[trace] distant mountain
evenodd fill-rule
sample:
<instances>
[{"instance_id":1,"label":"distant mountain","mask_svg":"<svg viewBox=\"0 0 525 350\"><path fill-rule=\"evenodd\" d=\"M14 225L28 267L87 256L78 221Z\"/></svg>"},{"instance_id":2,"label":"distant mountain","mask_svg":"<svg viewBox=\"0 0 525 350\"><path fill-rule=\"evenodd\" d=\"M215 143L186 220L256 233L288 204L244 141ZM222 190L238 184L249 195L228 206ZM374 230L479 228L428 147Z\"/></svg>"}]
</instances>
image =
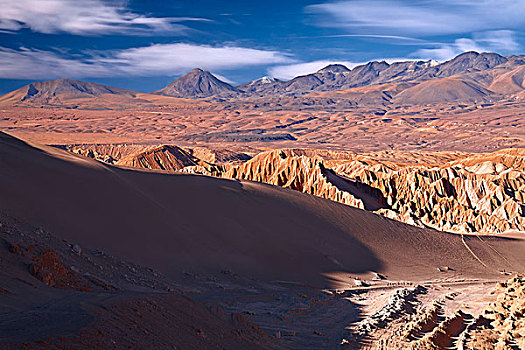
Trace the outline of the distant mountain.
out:
<instances>
[{"instance_id":1,"label":"distant mountain","mask_svg":"<svg viewBox=\"0 0 525 350\"><path fill-rule=\"evenodd\" d=\"M345 66L341 64L331 64L319 70L317 73L322 74L333 74L350 72L350 69L349 69Z\"/></svg>"},{"instance_id":2,"label":"distant mountain","mask_svg":"<svg viewBox=\"0 0 525 350\"><path fill-rule=\"evenodd\" d=\"M322 77L319 77L317 73L312 73L314 74L310 74L296 77L289 81L283 83L281 87L282 87L284 91L294 93L311 91L324 84Z\"/></svg>"},{"instance_id":3,"label":"distant mountain","mask_svg":"<svg viewBox=\"0 0 525 350\"><path fill-rule=\"evenodd\" d=\"M282 81L278 79L271 77L265 76L258 79L248 82L236 87L241 91L248 94L253 95L257 94L258 92L271 93L276 92L271 90L274 88L278 89Z\"/></svg>"},{"instance_id":4,"label":"distant mountain","mask_svg":"<svg viewBox=\"0 0 525 350\"><path fill-rule=\"evenodd\" d=\"M473 102L490 101L494 93L481 85L475 82L457 77L448 77L446 78L428 80L404 90L395 96L394 101L401 104L420 104L439 103L456 101Z\"/></svg>"},{"instance_id":5,"label":"distant mountain","mask_svg":"<svg viewBox=\"0 0 525 350\"><path fill-rule=\"evenodd\" d=\"M382 72L391 67L387 62L383 61L379 62L375 60L364 65L356 67L349 72L348 77L345 83L350 87L362 86L371 84L377 82Z\"/></svg>"},{"instance_id":6,"label":"distant mountain","mask_svg":"<svg viewBox=\"0 0 525 350\"><path fill-rule=\"evenodd\" d=\"M5 102L7 101L15 103L22 102L34 104L56 104L58 105L71 100L98 97L105 95L113 95L126 96L132 98L137 94L134 91L110 87L99 84L79 81L70 79L60 79L49 81L32 83L12 92L0 97L0 102Z\"/></svg>"},{"instance_id":7,"label":"distant mountain","mask_svg":"<svg viewBox=\"0 0 525 350\"><path fill-rule=\"evenodd\" d=\"M182 77L177 79L162 89L154 92L156 94L167 96L186 98L200 98L214 96L232 97L241 93L241 91L227 83L218 79L212 73L197 68Z\"/></svg>"},{"instance_id":8,"label":"distant mountain","mask_svg":"<svg viewBox=\"0 0 525 350\"><path fill-rule=\"evenodd\" d=\"M249 82L248 82L237 87L240 90L246 90L250 88L272 84L278 83L282 82L279 79L267 76L264 76L260 78Z\"/></svg>"},{"instance_id":9,"label":"distant mountain","mask_svg":"<svg viewBox=\"0 0 525 350\"><path fill-rule=\"evenodd\" d=\"M263 85L276 83L281 81L280 80L272 77L264 76L260 78L255 80L254 80L240 86L250 86Z\"/></svg>"},{"instance_id":10,"label":"distant mountain","mask_svg":"<svg viewBox=\"0 0 525 350\"><path fill-rule=\"evenodd\" d=\"M455 75L484 71L505 63L509 59L494 53L488 53L466 52L446 62L439 64L435 61L411 61L388 63L384 61L373 61L355 67L351 70L341 64L330 65L316 72L295 78L289 81L282 82L276 86L260 86L256 93L262 94L276 92L292 95L307 93L313 91L327 91L348 89L358 87L396 82L421 82L431 79L449 77Z\"/></svg>"},{"instance_id":11,"label":"distant mountain","mask_svg":"<svg viewBox=\"0 0 525 350\"><path fill-rule=\"evenodd\" d=\"M435 67L436 71L436 76L443 77L447 77L458 74L466 73L474 71L480 71L492 68L508 61L508 59L495 53L479 53L471 51L459 55L454 58Z\"/></svg>"},{"instance_id":12,"label":"distant mountain","mask_svg":"<svg viewBox=\"0 0 525 350\"><path fill-rule=\"evenodd\" d=\"M525 65L522 65L498 75L494 75L489 86L491 90L504 94L524 93L522 92L525 91Z\"/></svg>"},{"instance_id":13,"label":"distant mountain","mask_svg":"<svg viewBox=\"0 0 525 350\"><path fill-rule=\"evenodd\" d=\"M369 85L379 84L394 81L405 81L416 78L423 74L424 70L435 65L435 61L416 61L398 62L390 64L384 61L373 61L366 64L355 67L351 70L340 64L329 65L314 73L309 74L297 77L289 81L282 82L276 86L260 86L257 92L261 94L276 92L282 93L290 95L307 93L313 91L327 91L347 89Z\"/></svg>"}]
</instances>

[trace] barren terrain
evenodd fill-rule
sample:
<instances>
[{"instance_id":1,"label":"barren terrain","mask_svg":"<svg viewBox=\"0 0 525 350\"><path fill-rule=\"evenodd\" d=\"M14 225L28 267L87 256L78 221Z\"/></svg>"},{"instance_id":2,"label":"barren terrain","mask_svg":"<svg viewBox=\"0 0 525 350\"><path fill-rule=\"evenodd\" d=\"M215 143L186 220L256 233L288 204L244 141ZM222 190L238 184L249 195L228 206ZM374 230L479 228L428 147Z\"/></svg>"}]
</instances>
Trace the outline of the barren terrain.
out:
<instances>
[{"instance_id":1,"label":"barren terrain","mask_svg":"<svg viewBox=\"0 0 525 350\"><path fill-rule=\"evenodd\" d=\"M421 291L403 296L400 301L426 305L424 300L439 300L454 292L460 296L467 287L480 288L482 301L495 300L484 292L486 284L523 270L523 236L474 237L462 236L409 226L358 209L284 189L248 182L120 169L52 148L26 144L4 134L1 141L3 210L24 222L5 215L2 220L3 255L2 296L5 312L0 325L10 336L3 343L49 344L60 347L85 344L86 336L102 346L109 346L122 335L114 327L141 329L128 334L132 342L145 341L141 333L158 338L157 348L174 343L168 332L159 326L155 308L186 335L176 342L216 344L241 346L242 342L255 342L249 346L296 348L336 347L339 343L368 343L370 334L359 331L358 320L373 317L382 303L389 309L390 300L383 297L421 286ZM63 325L53 320L66 308L72 320ZM207 306L203 308L177 296L180 292ZM462 308L480 308L480 302L470 298ZM178 318L189 306L193 318ZM402 306L399 316L408 317L412 314ZM239 334L241 338L218 336L222 334ZM193 327L196 333L185 331L183 327ZM144 245L144 232L148 232L148 243ZM26 313L24 326L18 320ZM44 321L49 327L35 327Z\"/></svg>"},{"instance_id":2,"label":"barren terrain","mask_svg":"<svg viewBox=\"0 0 525 350\"><path fill-rule=\"evenodd\" d=\"M265 78L234 87L198 68L155 93L143 93L66 79L34 83L0 97L0 348L13 349L167 348L274 349L523 349L525 270L525 97L524 56L466 53L438 65L429 61L388 63L373 62L351 69L336 64L286 82Z\"/></svg>"}]
</instances>

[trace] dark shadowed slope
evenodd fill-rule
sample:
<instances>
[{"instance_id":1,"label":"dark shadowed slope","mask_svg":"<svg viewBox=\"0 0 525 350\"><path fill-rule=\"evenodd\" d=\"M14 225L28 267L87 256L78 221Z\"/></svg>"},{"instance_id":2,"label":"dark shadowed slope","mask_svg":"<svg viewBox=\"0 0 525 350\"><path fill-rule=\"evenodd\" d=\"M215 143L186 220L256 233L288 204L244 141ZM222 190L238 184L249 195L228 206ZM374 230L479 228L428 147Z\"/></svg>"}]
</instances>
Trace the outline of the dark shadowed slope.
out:
<instances>
[{"instance_id":1,"label":"dark shadowed slope","mask_svg":"<svg viewBox=\"0 0 525 350\"><path fill-rule=\"evenodd\" d=\"M218 179L192 175L174 175L119 169L51 148L29 145L6 134L0 134L0 209L39 225L70 241L105 250L141 264L149 265L174 276L181 270L214 273L229 269L242 275L269 280L284 279L326 285L328 274L340 272L364 273L376 270L392 278L423 279L440 276L436 267L446 265L453 268L460 276L483 277L498 276L497 269L524 270L523 239L490 238L490 244L475 237L466 238L466 243L458 236L413 227L353 208L293 191L256 183Z\"/></svg>"}]
</instances>

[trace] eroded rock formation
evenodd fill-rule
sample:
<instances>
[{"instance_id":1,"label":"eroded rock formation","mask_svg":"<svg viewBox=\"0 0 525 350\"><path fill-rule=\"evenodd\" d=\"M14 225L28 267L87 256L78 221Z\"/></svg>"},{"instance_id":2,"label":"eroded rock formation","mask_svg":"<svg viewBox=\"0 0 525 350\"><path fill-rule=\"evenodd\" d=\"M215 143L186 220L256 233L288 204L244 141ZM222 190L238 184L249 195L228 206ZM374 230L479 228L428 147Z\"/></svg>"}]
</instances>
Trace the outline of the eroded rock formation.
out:
<instances>
[{"instance_id":1,"label":"eroded rock formation","mask_svg":"<svg viewBox=\"0 0 525 350\"><path fill-rule=\"evenodd\" d=\"M124 166L135 167L150 169L165 170L176 171L188 166L199 165L199 160L183 149L175 146L164 145L162 146L156 147L137 154L130 155L119 160L116 164Z\"/></svg>"},{"instance_id":2,"label":"eroded rock formation","mask_svg":"<svg viewBox=\"0 0 525 350\"><path fill-rule=\"evenodd\" d=\"M139 146L100 146L73 148L78 153L118 165L172 171L179 171L220 177L255 181L288 188L380 214L389 218L413 225L458 233L500 233L512 230L525 231L525 149L509 149L487 154L441 153L423 152L415 154L408 152L380 152L368 154L341 151L302 149L285 149L262 152L253 157L241 152L200 148L182 148L166 145L154 147L148 146L137 152L132 152Z\"/></svg>"},{"instance_id":3,"label":"eroded rock formation","mask_svg":"<svg viewBox=\"0 0 525 350\"><path fill-rule=\"evenodd\" d=\"M221 167L191 167L183 170L209 175L257 181L292 189L363 209L374 211L387 217L417 226L424 226L446 231L464 233L499 233L511 230L525 230L525 173L523 169L525 150L506 150L483 156L466 157L440 166L427 166L376 160L370 157L348 153L345 160L339 152L304 150L276 150L262 153L240 165L225 165Z\"/></svg>"},{"instance_id":4,"label":"eroded rock formation","mask_svg":"<svg viewBox=\"0 0 525 350\"><path fill-rule=\"evenodd\" d=\"M255 181L288 188L328 199L359 208L366 209L363 199L357 197L346 189L353 185L324 167L323 161L319 156L310 157L303 155L299 155L293 150L276 150L261 153L249 161L239 165L216 167L212 168L203 166L186 168L185 172L190 172L222 177Z\"/></svg>"},{"instance_id":5,"label":"eroded rock formation","mask_svg":"<svg viewBox=\"0 0 525 350\"><path fill-rule=\"evenodd\" d=\"M378 213L397 220L421 226L427 226L442 230L456 232L500 233L510 230L524 230L525 226L524 210L525 192L525 173L522 169L525 156L525 150L512 150L507 154L500 152L488 155L488 159L478 156L431 168L423 166L406 166L395 168L382 164L370 165L363 161L353 161L334 165L333 169L337 173L380 190L387 199L390 209L380 209Z\"/></svg>"}]
</instances>

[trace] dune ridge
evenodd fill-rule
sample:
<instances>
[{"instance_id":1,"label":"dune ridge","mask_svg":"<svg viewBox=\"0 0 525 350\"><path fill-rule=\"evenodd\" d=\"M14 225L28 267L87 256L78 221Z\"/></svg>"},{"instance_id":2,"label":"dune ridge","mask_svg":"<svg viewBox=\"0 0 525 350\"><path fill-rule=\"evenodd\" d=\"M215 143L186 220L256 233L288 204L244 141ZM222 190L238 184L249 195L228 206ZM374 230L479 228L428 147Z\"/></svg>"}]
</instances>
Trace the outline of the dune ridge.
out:
<instances>
[{"instance_id":1,"label":"dune ridge","mask_svg":"<svg viewBox=\"0 0 525 350\"><path fill-rule=\"evenodd\" d=\"M459 273L471 276L499 275L498 270L518 268L523 265L523 258L513 246L522 244L520 239L492 238L490 247L482 240L409 226L357 209L297 192L252 182L236 181L191 175L162 174L119 169L60 150L32 146L2 133L0 153L2 168L0 175L3 197L1 208L13 215L19 215L50 228L60 236L80 243L99 247L143 264L152 265L168 273L184 270L215 272L221 269L228 269L259 278L293 280L309 283L326 284L339 272L367 273L374 271L398 277L425 278L441 274L435 268L446 262ZM479 263L465 247L464 239L475 254L485 261L486 267ZM500 257L502 253L508 255L505 260ZM491 247L497 247L498 254Z\"/></svg>"}]
</instances>

